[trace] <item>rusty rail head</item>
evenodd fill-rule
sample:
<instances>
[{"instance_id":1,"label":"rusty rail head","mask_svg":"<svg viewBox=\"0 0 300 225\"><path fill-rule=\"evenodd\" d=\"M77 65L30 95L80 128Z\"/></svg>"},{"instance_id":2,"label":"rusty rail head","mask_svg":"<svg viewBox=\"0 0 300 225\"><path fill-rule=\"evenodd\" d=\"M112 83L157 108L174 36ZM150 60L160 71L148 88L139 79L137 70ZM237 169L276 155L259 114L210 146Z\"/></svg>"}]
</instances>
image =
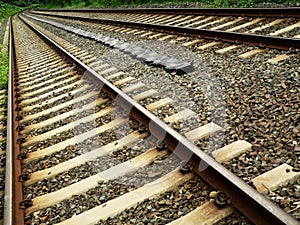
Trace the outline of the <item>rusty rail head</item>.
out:
<instances>
[{"instance_id":1,"label":"rusty rail head","mask_svg":"<svg viewBox=\"0 0 300 225\"><path fill-rule=\"evenodd\" d=\"M152 134L158 139L162 139L168 143L168 148L174 152L181 160L189 160L193 165L196 172L205 180L217 190L223 191L229 194L233 199L232 203L237 208L251 220L256 224L261 225L295 225L299 223L277 206L272 203L251 187L221 165L190 142L159 119L106 80L89 67L80 61L55 42L21 18L30 28L46 42L62 54L73 63L77 65L79 69L96 81L102 89L101 90L105 92L127 111L138 121L146 125Z\"/></svg>"},{"instance_id":2,"label":"rusty rail head","mask_svg":"<svg viewBox=\"0 0 300 225\"><path fill-rule=\"evenodd\" d=\"M92 13L110 13L143 14L145 13L150 14L167 14L171 15L175 14L186 15L201 15L224 16L237 16L260 17L277 17L275 18L289 17L300 18L300 7L292 7L288 8L151 8L129 9L46 9L36 8L35 10L41 11L45 11L52 12L50 11L65 12L69 12Z\"/></svg>"},{"instance_id":3,"label":"rusty rail head","mask_svg":"<svg viewBox=\"0 0 300 225\"><path fill-rule=\"evenodd\" d=\"M237 44L247 44L265 48L272 48L282 50L291 50L295 51L300 48L300 39L287 38L271 36L258 35L246 33L242 33L230 32L214 30L201 29L182 27L163 25L131 22L108 20L91 18L74 16L58 15L50 14L46 13L47 16L88 22L95 23L99 23L112 25L121 26L132 28L147 29L154 31L180 35L187 36L191 36L197 38L202 38L221 41ZM36 12L32 11L31 13L41 15L41 13Z\"/></svg>"},{"instance_id":4,"label":"rusty rail head","mask_svg":"<svg viewBox=\"0 0 300 225\"><path fill-rule=\"evenodd\" d=\"M7 125L7 136L6 159L6 167L5 190L5 199L4 220L4 224L24 225L24 210L19 207L19 205L23 200L22 183L18 181L21 174L21 161L17 158L20 153L20 147L17 141L19 137L17 130L18 123L17 119L16 102L15 87L16 89L14 77L16 68L15 63L15 48L13 31L12 16L10 20L9 43L9 71L8 94L8 102Z\"/></svg>"}]
</instances>

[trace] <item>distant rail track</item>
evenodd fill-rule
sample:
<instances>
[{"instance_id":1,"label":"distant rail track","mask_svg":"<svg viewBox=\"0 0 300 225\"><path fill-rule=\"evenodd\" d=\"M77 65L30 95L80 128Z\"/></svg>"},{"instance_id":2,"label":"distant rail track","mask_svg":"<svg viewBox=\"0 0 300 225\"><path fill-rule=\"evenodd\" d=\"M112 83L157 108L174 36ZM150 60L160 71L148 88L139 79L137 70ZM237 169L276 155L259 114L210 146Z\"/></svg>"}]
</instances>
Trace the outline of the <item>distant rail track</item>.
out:
<instances>
[{"instance_id":1,"label":"distant rail track","mask_svg":"<svg viewBox=\"0 0 300 225\"><path fill-rule=\"evenodd\" d=\"M190 36L198 38L204 38L229 42L255 45L255 46L276 48L285 50L292 49L290 50L299 49L299 35L292 35L288 38L280 36L300 27L299 22L295 19L299 18L299 8L290 8L288 9L184 9L154 9L118 10L114 11L108 10L59 10L55 11L47 10L37 10L32 12L36 14L40 14L68 19L119 26L132 28L145 29L155 32L160 32ZM277 31L268 33L269 29L275 28ZM291 20L292 17L295 21Z\"/></svg>"}]
</instances>

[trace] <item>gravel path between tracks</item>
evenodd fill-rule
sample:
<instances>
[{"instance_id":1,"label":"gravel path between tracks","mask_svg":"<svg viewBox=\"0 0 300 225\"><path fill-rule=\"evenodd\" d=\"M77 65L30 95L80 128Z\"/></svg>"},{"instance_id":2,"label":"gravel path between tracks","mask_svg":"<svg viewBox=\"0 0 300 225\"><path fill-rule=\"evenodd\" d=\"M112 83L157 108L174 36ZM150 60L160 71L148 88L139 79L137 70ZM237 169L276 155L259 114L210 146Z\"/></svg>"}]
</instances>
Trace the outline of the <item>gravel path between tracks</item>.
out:
<instances>
[{"instance_id":1,"label":"gravel path between tracks","mask_svg":"<svg viewBox=\"0 0 300 225\"><path fill-rule=\"evenodd\" d=\"M210 50L206 51L194 51L201 59L208 69L207 74L213 74L220 83L222 94L225 100L226 110L225 143L230 143L238 139L245 140L253 144L252 150L224 164L229 169L241 177L250 184L252 178L277 166L283 163L287 163L298 169L300 168L298 154L292 141L300 142L299 129L299 74L300 70L299 65L300 60L299 53L288 59L276 65L272 64L266 62L267 60L285 52L274 50L269 50L263 54L259 54L249 59L241 59L237 60L237 56L254 48L242 45L240 48L223 55L217 54ZM193 100L204 93L201 93L201 86L197 90L197 84L193 85L189 76L178 76L174 74L160 73L157 77L165 76L165 79L176 80L186 84L189 95ZM57 34L64 34L64 38L71 40L83 47L84 39L67 33L47 25L43 25L49 30ZM297 197L292 191L291 195L286 204L290 205L289 209L283 208L293 215L297 215L296 205ZM139 37L121 35L122 38L131 42L140 43ZM91 41L89 43L89 51L93 50L97 53L97 48L106 48ZM196 101L199 108L203 105L201 101ZM112 36L118 36L112 32L108 34ZM298 190L299 188L294 182L293 186ZM202 120L209 120L205 116Z\"/></svg>"},{"instance_id":2,"label":"gravel path between tracks","mask_svg":"<svg viewBox=\"0 0 300 225\"><path fill-rule=\"evenodd\" d=\"M249 141L253 146L252 150L224 164L229 169L250 184L252 178L284 163L286 163L297 169L300 169L300 160L299 155L295 150L294 141L300 143L299 122L299 97L300 63L299 53L278 64L267 63L266 60L287 52L275 50L268 50L263 54L259 54L249 59L238 59L237 56L254 48L253 47L243 46L230 52L222 55L210 50L204 51L194 51L198 57L205 65L207 69L207 74L215 78L221 85L222 96L226 101L221 103L226 105L225 114L225 130L226 137L224 141L227 144L239 139ZM203 101L197 101L197 97L204 94L198 91L197 84L194 86L189 76L177 76L173 74L162 73L157 76L166 76L167 79L180 81L182 83L186 82L188 93L191 101L196 101L199 108L207 108L207 102ZM43 25L49 30L58 34L64 34L64 38L68 39L77 44L82 45L86 40L58 30L47 25ZM109 32L101 31L108 35L117 37L135 43L149 43L144 40L142 42L139 37L127 35L119 35ZM96 53L97 46L104 47L94 42L94 46L88 45L91 52L93 47ZM291 199L291 209L296 209L295 199ZM185 55L185 52L174 52L175 55ZM291 214L296 215L300 210L293 210ZM205 120L209 121L209 117L204 116L202 122ZM78 25L76 26L87 29L89 28ZM173 49L168 49L170 53ZM204 88L200 86L199 89Z\"/></svg>"},{"instance_id":3,"label":"gravel path between tracks","mask_svg":"<svg viewBox=\"0 0 300 225\"><path fill-rule=\"evenodd\" d=\"M285 210L287 212L291 214L299 221L300 221L300 179L299 179L295 181L295 182L278 187L275 191L269 193L268 198L275 203Z\"/></svg>"},{"instance_id":4,"label":"gravel path between tracks","mask_svg":"<svg viewBox=\"0 0 300 225\"><path fill-rule=\"evenodd\" d=\"M88 110L75 114L74 114L49 125L35 129L22 135L24 138L31 136L36 136L47 132L52 130L56 128L70 123L82 118L98 112L103 109L109 106L112 103L109 101L104 103L96 105L95 108Z\"/></svg>"},{"instance_id":5,"label":"gravel path between tracks","mask_svg":"<svg viewBox=\"0 0 300 225\"><path fill-rule=\"evenodd\" d=\"M127 210L120 214L113 216L109 218L105 221L99 221L98 225L111 225L132 224L136 224L141 225L145 224L149 225L155 224L159 225L166 224L188 213L202 204L209 200L209 194L212 190L205 185L204 181L198 176L181 185L175 190L167 192L160 196L150 200L148 199L144 201L137 206L131 208Z\"/></svg>"},{"instance_id":6,"label":"gravel path between tracks","mask_svg":"<svg viewBox=\"0 0 300 225\"><path fill-rule=\"evenodd\" d=\"M56 152L50 155L48 155L40 159L31 162L23 166L23 171L33 172L47 168L51 167L58 164L66 161L82 154L90 151L117 140L121 137L123 132L127 128L122 128L122 124L113 130L109 130L105 132L87 139L79 143L67 146L63 151ZM69 133L65 134L73 137L73 133L67 134ZM131 127L135 127L136 131L138 125L130 126ZM118 130L120 130L120 135L118 135ZM81 133L83 130L78 131ZM83 131L87 131L85 128ZM131 124L131 121L128 122Z\"/></svg>"},{"instance_id":7,"label":"gravel path between tracks","mask_svg":"<svg viewBox=\"0 0 300 225\"><path fill-rule=\"evenodd\" d=\"M75 104L73 104L67 107L50 113L51 114L43 115L42 116L32 119L30 119L20 123L21 124L25 126L28 126L34 124L39 123L48 119L52 118L56 116L72 110L78 105L85 105L94 101L95 101L95 98L88 98L90 99L80 101Z\"/></svg>"},{"instance_id":8,"label":"gravel path between tracks","mask_svg":"<svg viewBox=\"0 0 300 225\"><path fill-rule=\"evenodd\" d=\"M37 218L47 216L47 220L51 223L56 223L62 221L71 217L76 214L77 215L81 213L99 205L103 204L108 201L126 193L134 190L140 187L157 179L158 176L162 176L170 172L179 166L179 162L177 158L173 156L161 161L159 159L150 165L142 168L133 173L117 178L117 179L105 182L99 182L98 186L78 195L73 196L72 198L68 199L56 204L55 206L40 210L39 214L35 214ZM34 215L32 215L31 218L32 219L30 224L44 224L38 219L34 220Z\"/></svg>"},{"instance_id":9,"label":"gravel path between tracks","mask_svg":"<svg viewBox=\"0 0 300 225\"><path fill-rule=\"evenodd\" d=\"M138 143L131 146L130 145L115 151L111 154L96 158L95 160L87 162L84 164L67 171L59 174L52 178L48 179L44 179L33 184L23 190L25 196L30 195L33 199L33 197L38 196L55 191L59 189L80 181L86 178L96 174L100 172L110 168L118 164L129 160L135 157L154 146L157 140L152 137L145 140L140 140Z\"/></svg>"},{"instance_id":10,"label":"gravel path between tracks","mask_svg":"<svg viewBox=\"0 0 300 225\"><path fill-rule=\"evenodd\" d=\"M179 101L178 96L182 95L182 97L186 99L188 95L196 89L197 89L198 93L195 97L195 102L196 100L199 104L193 109L199 113L196 124L198 126L207 120L210 121L211 112L207 107L207 100L201 88L196 84L192 84L191 81L197 82L196 80L191 79L190 74L182 75L171 74L158 67L154 67L137 61L119 52L98 44L94 41L83 39L72 34L66 33L59 29L40 23L37 24L42 25L49 29L50 29L58 35L65 35L65 38L69 41L79 40L77 42L79 46L83 45L84 41L88 41L89 45L85 45L85 49L99 57L99 60L103 60L106 62L110 63L118 69L125 72L126 76L131 76L146 84L147 88L152 88L160 92L159 96L140 101L140 104L145 105L152 103L164 97L169 97L175 100ZM174 114L174 109L169 106L164 110L162 109L152 112L160 118L163 118L167 115ZM189 98L187 103L186 101L183 106L176 106L175 112L182 110L189 102L193 105L193 102ZM130 97L136 93L129 93ZM186 132L188 130L182 130L182 133ZM177 89L171 88L176 85ZM102 48L106 48L105 52ZM121 58L125 56L127 59ZM185 93L187 89L189 92ZM193 128L190 126L189 130Z\"/></svg>"}]
</instances>

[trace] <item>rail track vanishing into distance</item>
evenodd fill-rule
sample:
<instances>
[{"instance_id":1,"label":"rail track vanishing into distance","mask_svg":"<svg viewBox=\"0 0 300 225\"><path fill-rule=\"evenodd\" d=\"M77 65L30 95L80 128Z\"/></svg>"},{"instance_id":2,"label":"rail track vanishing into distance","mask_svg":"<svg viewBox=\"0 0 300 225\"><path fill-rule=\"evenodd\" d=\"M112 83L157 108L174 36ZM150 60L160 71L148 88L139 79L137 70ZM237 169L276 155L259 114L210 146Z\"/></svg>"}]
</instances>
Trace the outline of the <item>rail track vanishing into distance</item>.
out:
<instances>
[{"instance_id":1,"label":"rail track vanishing into distance","mask_svg":"<svg viewBox=\"0 0 300 225\"><path fill-rule=\"evenodd\" d=\"M5 170L3 165L2 174L5 180L4 224L168 224L173 225L178 224L299 224L300 216L300 115L299 110L300 66L300 8L286 8L282 9L139 9L105 10L80 9L74 10L58 9L54 10L32 9L12 16L10 20L9 39L10 67L8 91L7 129L2 141L6 138L6 148L1 153L6 156Z\"/></svg>"}]
</instances>

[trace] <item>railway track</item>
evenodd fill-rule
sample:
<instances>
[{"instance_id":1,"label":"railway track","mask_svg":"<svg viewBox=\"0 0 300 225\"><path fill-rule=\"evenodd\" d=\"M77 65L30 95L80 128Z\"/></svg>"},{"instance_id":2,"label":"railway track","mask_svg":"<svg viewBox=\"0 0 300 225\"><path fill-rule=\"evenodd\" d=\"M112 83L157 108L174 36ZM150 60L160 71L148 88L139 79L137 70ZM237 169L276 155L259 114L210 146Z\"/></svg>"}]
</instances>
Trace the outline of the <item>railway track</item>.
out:
<instances>
[{"instance_id":1,"label":"railway track","mask_svg":"<svg viewBox=\"0 0 300 225\"><path fill-rule=\"evenodd\" d=\"M222 141L231 135L225 132L225 124L218 113L212 115L211 108L215 106L214 101L219 100L218 90L205 97L198 86L204 85L208 88L217 89L211 81L215 78L210 74L206 79L208 83L199 83L191 77L201 70L194 58L184 56L181 48L175 49L179 55L167 55L170 46L146 46L150 43L130 43L125 33L138 33L143 37L158 38L162 41L173 40L171 46L178 42L185 47L194 48L200 41L187 38L139 31L135 28L117 28L111 25L93 24L89 20L58 18L33 14L24 14L12 18L10 32L11 62L8 123L7 176L6 187L6 207L5 222L19 224L207 224L297 224L297 189L293 198L289 200L290 207L282 209L274 204L269 199L281 206L277 201L286 198L279 196L288 189L285 185L297 185L299 175L297 158L292 162L285 151L286 161L252 167L258 170L247 177L229 171L241 161L245 164L253 157L260 158L256 138L244 140L235 135L235 140ZM294 54L287 55L282 51L276 51L265 62L271 65L285 61L298 62L298 40L293 39L292 44L281 44L280 49L287 49ZM199 96L197 104L177 105L188 98L177 98L192 90ZM295 68L290 94L292 102L297 103L297 68ZM183 82L177 87L174 81L163 93L163 81L174 77ZM86 48L92 42L100 43L99 55L92 54ZM297 151L297 126L292 126L296 142L286 144ZM297 107L288 109L292 117L286 116L297 120ZM121 70L121 63L131 64L135 65ZM151 78L149 83L142 79L144 73ZM259 52L245 56L245 51L242 58L255 57ZM208 106L202 108L197 105L202 101ZM119 32L123 33L122 39L115 39ZM184 90L173 92L172 88L180 87ZM158 80L158 84L150 85L154 78ZM110 59L119 58L117 63ZM106 29L114 32L105 33Z\"/></svg>"},{"instance_id":2,"label":"railway track","mask_svg":"<svg viewBox=\"0 0 300 225\"><path fill-rule=\"evenodd\" d=\"M297 8L289 8L287 9L225 9L221 10L217 9L182 9L176 10L170 9L150 10L152 9L117 10L113 11L109 10L59 10L55 11L38 9L30 12L39 15L46 15L54 17L104 24L103 28L114 31L129 33L136 33L145 37L169 39L175 36L173 34L186 35L191 36L196 38L189 45L195 45L201 43L203 38L214 40L198 47L202 50L214 46L220 45L221 41L225 41L235 43L235 45L231 45L227 50L228 51L238 47L238 44L251 44L262 47L276 47L277 49L292 50L299 47L298 41L293 39L299 39L299 9ZM166 37L163 33L169 33L172 34ZM285 40L282 38L289 38Z\"/></svg>"}]
</instances>

